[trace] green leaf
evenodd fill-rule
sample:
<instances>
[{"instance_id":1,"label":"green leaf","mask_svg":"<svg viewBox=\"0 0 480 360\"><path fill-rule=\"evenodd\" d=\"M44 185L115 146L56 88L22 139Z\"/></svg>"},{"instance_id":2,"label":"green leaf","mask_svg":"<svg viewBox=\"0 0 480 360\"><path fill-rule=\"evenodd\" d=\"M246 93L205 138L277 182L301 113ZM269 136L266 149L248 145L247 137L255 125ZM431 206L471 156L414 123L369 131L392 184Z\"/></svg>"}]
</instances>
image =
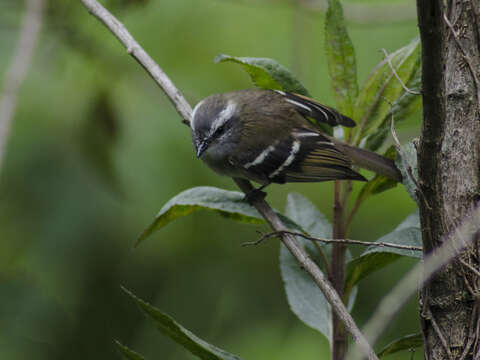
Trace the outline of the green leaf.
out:
<instances>
[{"instance_id":1,"label":"green leaf","mask_svg":"<svg viewBox=\"0 0 480 360\"><path fill-rule=\"evenodd\" d=\"M402 160L402 154L397 152L395 160L396 165L400 171L402 176L402 182L404 185L406 190L411 197L415 202L418 202L417 193L417 187L415 181L418 183L418 173L417 154L417 150L415 145L412 141L402 146L402 150L404 157ZM409 174L408 167L411 171ZM413 177L414 180L412 180L412 175Z\"/></svg>"},{"instance_id":2,"label":"green leaf","mask_svg":"<svg viewBox=\"0 0 480 360\"><path fill-rule=\"evenodd\" d=\"M388 136L390 132L390 127L386 125L383 125L380 127L374 132L366 137L365 148L374 151L378 150L384 143Z\"/></svg>"},{"instance_id":3,"label":"green leaf","mask_svg":"<svg viewBox=\"0 0 480 360\"><path fill-rule=\"evenodd\" d=\"M285 211L285 215L301 227L306 232L312 236L322 238L332 238L332 226L328 219L305 197L298 193L289 193L287 199L287 203Z\"/></svg>"},{"instance_id":4,"label":"green leaf","mask_svg":"<svg viewBox=\"0 0 480 360\"><path fill-rule=\"evenodd\" d=\"M128 290L122 287L122 290L133 299L136 303L151 320L153 320L157 328L165 335L170 338L201 359L208 360L240 360L240 358L212 345L199 338L191 332L178 323L172 318L155 307L139 298Z\"/></svg>"},{"instance_id":5,"label":"green leaf","mask_svg":"<svg viewBox=\"0 0 480 360\"><path fill-rule=\"evenodd\" d=\"M282 244L280 251L280 262L281 272L289 305L293 313L303 322L307 325L317 330L321 333L330 341L331 325L331 311L330 306L321 291L312 279L310 275L301 268L298 262ZM331 238L332 234L332 226L323 214L307 199L299 194L293 193L288 195L285 215L296 222L311 236L323 238ZM313 243L307 240L297 237L299 244L304 247L313 259L320 265L321 263L318 252ZM349 299L349 308L353 307L354 301L357 293L353 291ZM322 246L323 250L328 253L328 246Z\"/></svg>"},{"instance_id":6,"label":"green leaf","mask_svg":"<svg viewBox=\"0 0 480 360\"><path fill-rule=\"evenodd\" d=\"M244 223L255 224L263 224L264 220L253 206L244 200L245 195L243 193L234 191L228 191L213 187L195 187L182 192L173 198L164 205L152 223L145 229L136 242L136 246L152 234L165 226L176 218L188 215L198 210L208 210L213 211L227 218ZM277 214L288 228L299 230L299 227L289 219L277 212Z\"/></svg>"},{"instance_id":7,"label":"green leaf","mask_svg":"<svg viewBox=\"0 0 480 360\"><path fill-rule=\"evenodd\" d=\"M364 201L371 195L379 194L380 193L396 186L397 182L384 176L376 174L374 178L367 182L362 188L358 196L357 200L360 204ZM384 156L390 159L394 159L396 154L394 145L392 145L385 151Z\"/></svg>"},{"instance_id":8,"label":"green leaf","mask_svg":"<svg viewBox=\"0 0 480 360\"><path fill-rule=\"evenodd\" d=\"M369 246L359 257L354 259L347 264L347 276L346 280L345 291L349 291L354 286L361 280L372 273L384 267L400 258L401 256L405 256L422 259L422 252L417 250L402 249L387 247L373 246ZM389 234L383 236L374 242L381 242L422 247L419 213L417 209L411 214Z\"/></svg>"},{"instance_id":9,"label":"green leaf","mask_svg":"<svg viewBox=\"0 0 480 360\"><path fill-rule=\"evenodd\" d=\"M348 116L353 116L353 107L358 94L357 73L355 54L354 48L351 40L348 34L343 15L343 10L339 0L328 0L329 5L326 16L325 29L325 45L329 71L333 89L339 111Z\"/></svg>"},{"instance_id":10,"label":"green leaf","mask_svg":"<svg viewBox=\"0 0 480 360\"><path fill-rule=\"evenodd\" d=\"M420 332L414 334L410 334L395 340L383 348L378 354L379 359L381 359L388 355L404 350L414 349L423 346L423 338Z\"/></svg>"},{"instance_id":11,"label":"green leaf","mask_svg":"<svg viewBox=\"0 0 480 360\"><path fill-rule=\"evenodd\" d=\"M119 351L125 359L130 360L144 360L144 357L130 349L124 345L119 342L120 341L115 340L115 344L117 345Z\"/></svg>"},{"instance_id":12,"label":"green leaf","mask_svg":"<svg viewBox=\"0 0 480 360\"><path fill-rule=\"evenodd\" d=\"M274 60L269 58L237 57L222 54L218 54L214 61L215 63L226 62L233 62L241 65L250 76L255 85L260 88L267 89L274 89L297 93L307 96L310 96L307 90L293 74L286 68Z\"/></svg>"},{"instance_id":13,"label":"green leaf","mask_svg":"<svg viewBox=\"0 0 480 360\"><path fill-rule=\"evenodd\" d=\"M411 94L407 95L401 84L395 76L386 58L372 72L361 89L354 107L355 111L353 117L359 124L355 130L354 144L358 145L363 137L370 136L378 131L385 133L385 124L389 122L393 104L394 115L399 115L398 120L404 119L411 109L419 104L412 105L415 101L419 101L420 96ZM420 64L421 59L419 38L417 37L411 43L404 47L399 49L388 56L393 67L403 83L411 85L418 84ZM375 144L378 148L378 141L374 142L370 141L370 144Z\"/></svg>"}]
</instances>

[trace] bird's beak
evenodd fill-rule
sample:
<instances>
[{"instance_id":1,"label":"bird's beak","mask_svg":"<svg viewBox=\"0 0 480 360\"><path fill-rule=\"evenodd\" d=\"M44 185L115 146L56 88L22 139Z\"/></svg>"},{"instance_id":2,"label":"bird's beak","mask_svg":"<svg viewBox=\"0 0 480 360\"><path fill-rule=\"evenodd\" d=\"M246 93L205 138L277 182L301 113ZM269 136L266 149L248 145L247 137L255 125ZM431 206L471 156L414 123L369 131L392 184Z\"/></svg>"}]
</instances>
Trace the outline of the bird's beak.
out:
<instances>
[{"instance_id":1,"label":"bird's beak","mask_svg":"<svg viewBox=\"0 0 480 360\"><path fill-rule=\"evenodd\" d=\"M208 147L209 143L206 141L199 141L197 142L196 143L196 155L198 159L202 154Z\"/></svg>"}]
</instances>

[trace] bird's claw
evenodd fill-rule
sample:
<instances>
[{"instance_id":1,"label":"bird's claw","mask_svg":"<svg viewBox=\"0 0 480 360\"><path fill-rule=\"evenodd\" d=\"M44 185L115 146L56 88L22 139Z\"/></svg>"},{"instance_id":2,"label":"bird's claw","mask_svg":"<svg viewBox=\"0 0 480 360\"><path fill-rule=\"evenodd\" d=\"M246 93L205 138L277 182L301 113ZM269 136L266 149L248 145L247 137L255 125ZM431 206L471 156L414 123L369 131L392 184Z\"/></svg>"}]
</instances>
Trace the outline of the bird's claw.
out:
<instances>
[{"instance_id":1,"label":"bird's claw","mask_svg":"<svg viewBox=\"0 0 480 360\"><path fill-rule=\"evenodd\" d=\"M254 189L245 194L243 200L251 204L254 200L258 199L262 200L266 197L267 193L263 191L260 190L262 189Z\"/></svg>"}]
</instances>

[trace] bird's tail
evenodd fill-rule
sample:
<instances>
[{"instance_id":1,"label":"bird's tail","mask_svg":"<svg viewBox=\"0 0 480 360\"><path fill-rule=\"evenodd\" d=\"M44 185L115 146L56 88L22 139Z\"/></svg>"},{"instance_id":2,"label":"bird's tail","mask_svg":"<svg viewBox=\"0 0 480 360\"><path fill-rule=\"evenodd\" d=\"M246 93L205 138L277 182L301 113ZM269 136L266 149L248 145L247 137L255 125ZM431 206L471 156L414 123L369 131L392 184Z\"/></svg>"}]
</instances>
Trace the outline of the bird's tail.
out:
<instances>
[{"instance_id":1,"label":"bird's tail","mask_svg":"<svg viewBox=\"0 0 480 360\"><path fill-rule=\"evenodd\" d=\"M374 172L399 182L402 182L402 175L395 165L394 161L374 152L370 151L341 142L333 140L336 146L344 152L351 160L353 164L360 167Z\"/></svg>"}]
</instances>

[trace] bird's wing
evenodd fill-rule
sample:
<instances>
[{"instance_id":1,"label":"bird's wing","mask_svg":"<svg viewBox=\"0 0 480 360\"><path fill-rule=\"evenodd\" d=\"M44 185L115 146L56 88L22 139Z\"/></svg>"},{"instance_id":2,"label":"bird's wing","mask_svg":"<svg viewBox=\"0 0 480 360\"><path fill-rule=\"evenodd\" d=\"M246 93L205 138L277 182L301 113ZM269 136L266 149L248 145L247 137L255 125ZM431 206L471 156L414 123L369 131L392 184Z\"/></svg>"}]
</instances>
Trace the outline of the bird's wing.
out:
<instances>
[{"instance_id":1,"label":"bird's wing","mask_svg":"<svg viewBox=\"0 0 480 360\"><path fill-rule=\"evenodd\" d=\"M293 105L300 114L305 117L310 117L322 123L325 123L331 126L341 125L347 127L353 127L356 125L354 121L348 117L339 113L339 112L332 108L322 104L310 98L294 93L292 93L276 90L276 92L284 97L286 101Z\"/></svg>"},{"instance_id":2,"label":"bird's wing","mask_svg":"<svg viewBox=\"0 0 480 360\"><path fill-rule=\"evenodd\" d=\"M295 160L290 166L286 168L283 175L286 182L311 182L348 179L355 180L366 180L363 176L351 169L351 163L349 158L326 137L318 133L306 129L302 129L293 134L300 142L300 150L297 155Z\"/></svg>"},{"instance_id":3,"label":"bird's wing","mask_svg":"<svg viewBox=\"0 0 480 360\"><path fill-rule=\"evenodd\" d=\"M244 169L245 173L256 181L281 183L290 182L315 182L342 179L365 180L365 178L351 169L351 163L342 151L337 148L326 136L308 129L296 129L287 136L276 140L269 146L248 154L240 154L234 161L236 165Z\"/></svg>"}]
</instances>

